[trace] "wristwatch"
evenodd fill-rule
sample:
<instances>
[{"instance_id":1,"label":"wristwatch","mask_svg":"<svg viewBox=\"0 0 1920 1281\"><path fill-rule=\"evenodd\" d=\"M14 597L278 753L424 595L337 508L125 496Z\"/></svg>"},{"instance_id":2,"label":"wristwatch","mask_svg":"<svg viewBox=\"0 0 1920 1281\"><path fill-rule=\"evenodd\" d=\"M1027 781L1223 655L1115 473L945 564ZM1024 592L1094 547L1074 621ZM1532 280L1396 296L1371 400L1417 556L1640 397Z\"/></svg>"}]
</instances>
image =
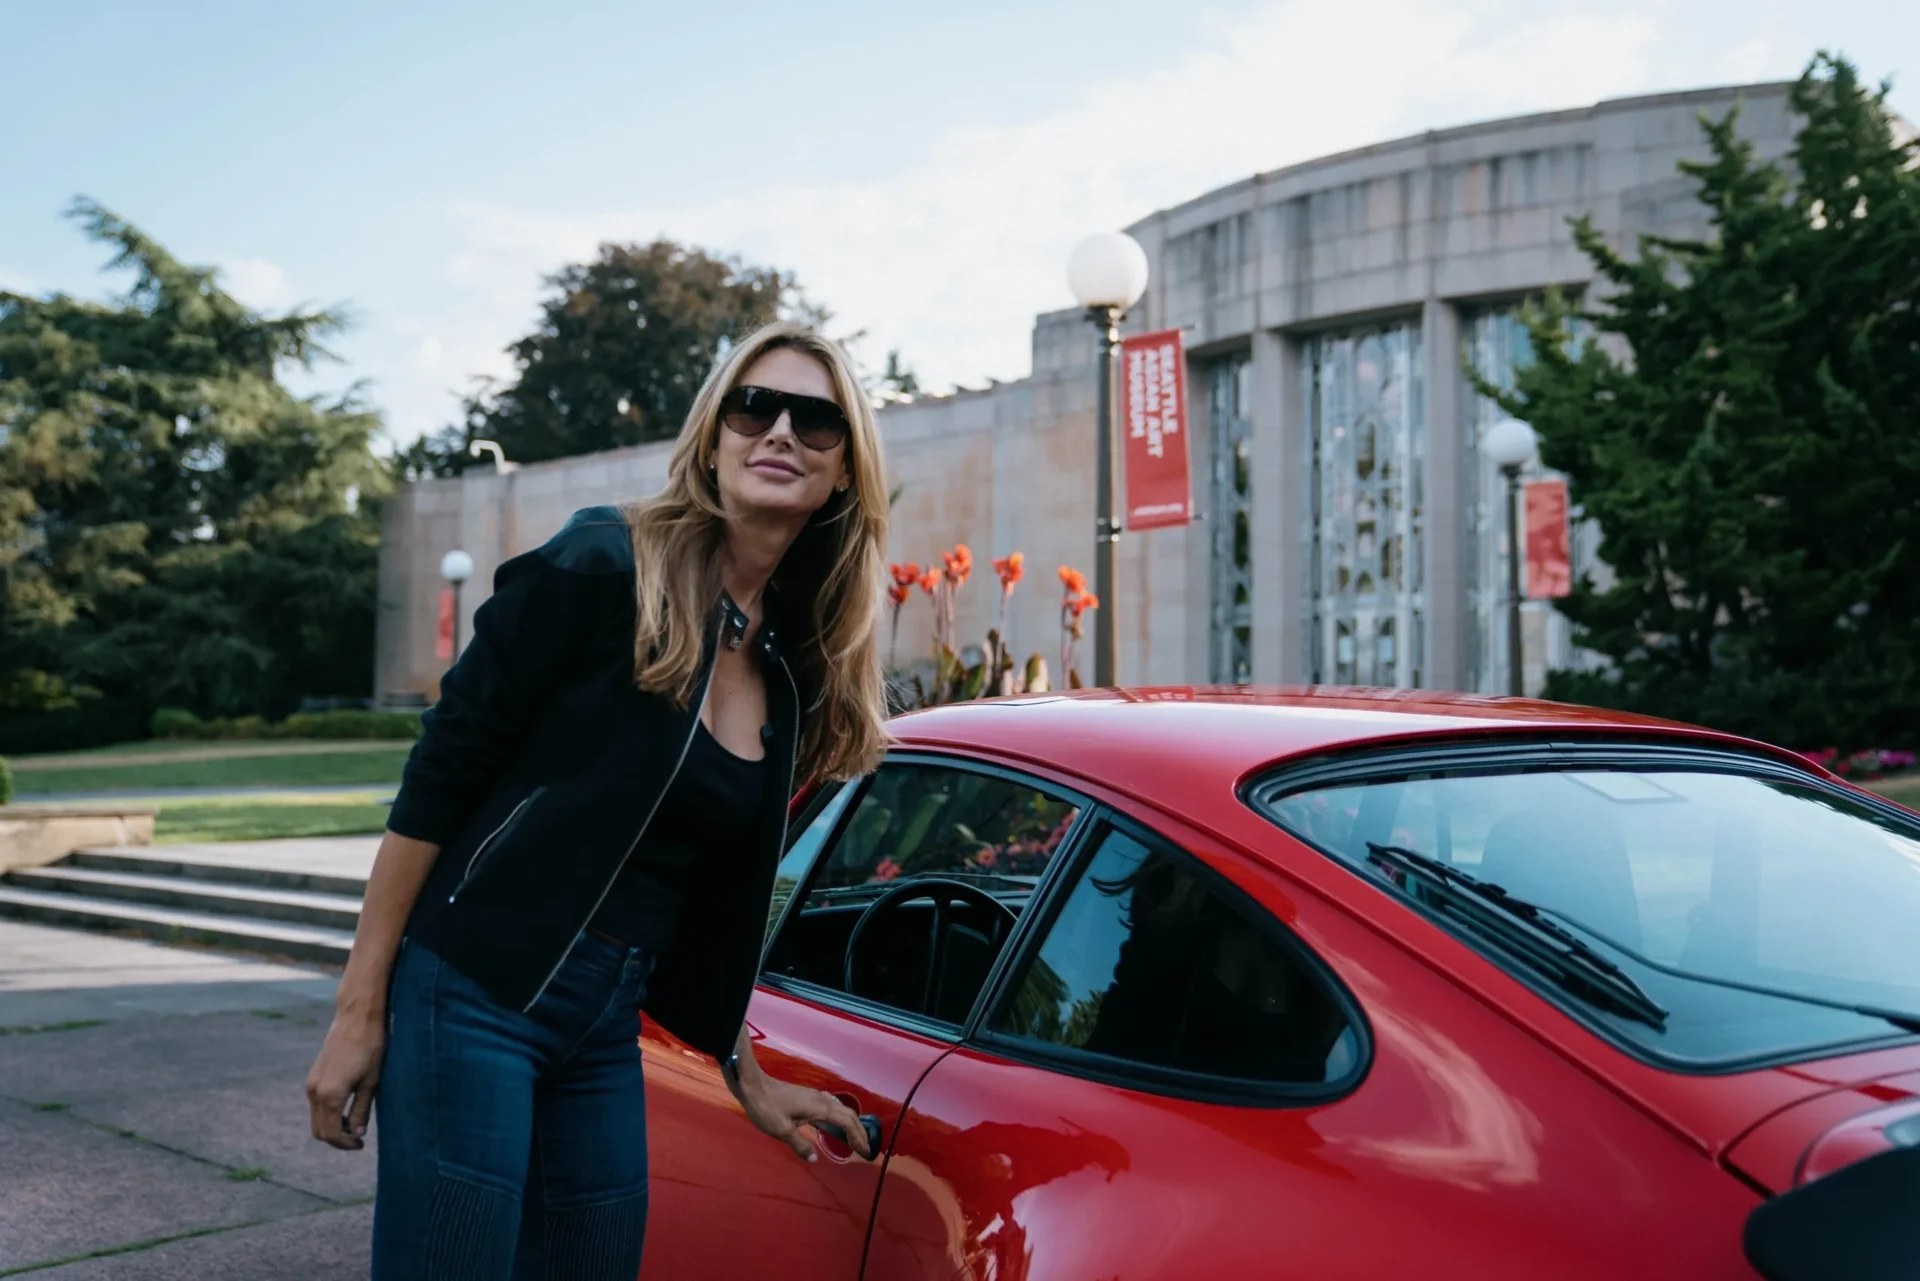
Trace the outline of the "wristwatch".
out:
<instances>
[{"instance_id":1,"label":"wristwatch","mask_svg":"<svg viewBox=\"0 0 1920 1281\"><path fill-rule=\"evenodd\" d=\"M719 1064L721 1072L731 1085L737 1086L739 1082L739 1057L738 1050L733 1050Z\"/></svg>"}]
</instances>

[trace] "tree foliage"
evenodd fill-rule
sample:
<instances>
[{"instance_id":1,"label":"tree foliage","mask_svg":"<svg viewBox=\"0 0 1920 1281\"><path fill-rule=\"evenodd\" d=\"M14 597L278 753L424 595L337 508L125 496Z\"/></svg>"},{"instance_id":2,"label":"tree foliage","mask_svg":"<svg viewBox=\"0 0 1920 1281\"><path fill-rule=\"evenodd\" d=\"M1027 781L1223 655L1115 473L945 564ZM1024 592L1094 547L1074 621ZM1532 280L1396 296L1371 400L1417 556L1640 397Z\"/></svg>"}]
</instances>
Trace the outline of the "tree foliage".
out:
<instances>
[{"instance_id":1,"label":"tree foliage","mask_svg":"<svg viewBox=\"0 0 1920 1281\"><path fill-rule=\"evenodd\" d=\"M807 299L792 274L661 239L649 244L603 244L592 262L568 265L547 279L539 326L508 348L518 372L509 382L486 381L464 402L460 422L415 442L395 455L395 472L402 479L452 475L476 464L469 449L474 440L494 440L512 462L538 462L675 437L701 385L725 347L779 317L795 318L824 331L832 313ZM869 392L882 401L906 400L919 393L917 376L894 349L880 372L865 377ZM854 352L864 335L856 332L839 340Z\"/></svg>"},{"instance_id":2,"label":"tree foliage","mask_svg":"<svg viewBox=\"0 0 1920 1281\"><path fill-rule=\"evenodd\" d=\"M1542 461L1569 474L1572 501L1599 526L1610 584L1583 579L1562 606L1580 643L1611 660L1604 673L1554 673L1549 694L1667 715L1803 746L1910 742L1920 728L1920 185L1914 142L1900 140L1880 90L1866 89L1846 60L1820 55L1791 90L1790 104L1802 121L1787 165L1761 160L1737 132L1737 113L1703 122L1711 158L1681 166L1694 179L1713 234L1700 241L1644 237L1631 257L1615 249L1584 219L1574 229L1603 286L1584 308L1554 297L1528 318L1537 359L1500 401L1539 432ZM1568 341L1577 320L1601 337L1578 345Z\"/></svg>"},{"instance_id":3,"label":"tree foliage","mask_svg":"<svg viewBox=\"0 0 1920 1281\"><path fill-rule=\"evenodd\" d=\"M518 371L510 383L487 383L464 402L462 422L414 446L401 460L404 473L453 474L469 465L468 446L473 439L494 439L513 462L543 461L676 436L719 350L788 311L810 314L790 275L660 239L648 245L603 244L592 262L568 265L545 281L551 291L542 303L539 327L508 347Z\"/></svg>"},{"instance_id":4,"label":"tree foliage","mask_svg":"<svg viewBox=\"0 0 1920 1281\"><path fill-rule=\"evenodd\" d=\"M276 380L284 364L311 365L341 318L326 310L269 316L252 312L222 290L212 270L183 265L135 227L84 198L69 211L90 236L115 248L111 266L133 271L132 287L111 303L0 293L0 708L9 716L70 711L95 701L123 711L106 721L139 723L156 704L179 705L210 714L284 713L304 694L360 694L369 690L377 532L362 501L377 497L384 474L369 450L378 420L347 397L331 402L296 397Z\"/></svg>"}]
</instances>

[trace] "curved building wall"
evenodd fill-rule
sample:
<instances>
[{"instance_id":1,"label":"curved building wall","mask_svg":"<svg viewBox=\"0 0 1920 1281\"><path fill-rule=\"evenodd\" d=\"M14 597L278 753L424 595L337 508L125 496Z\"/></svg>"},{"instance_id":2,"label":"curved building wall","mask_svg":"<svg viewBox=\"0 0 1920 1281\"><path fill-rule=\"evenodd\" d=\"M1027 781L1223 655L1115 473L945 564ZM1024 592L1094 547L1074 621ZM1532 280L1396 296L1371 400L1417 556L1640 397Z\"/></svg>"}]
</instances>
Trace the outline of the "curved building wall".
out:
<instances>
[{"instance_id":1,"label":"curved building wall","mask_svg":"<svg viewBox=\"0 0 1920 1281\"><path fill-rule=\"evenodd\" d=\"M1793 133L1783 83L1653 96L1421 135L1258 175L1144 219L1130 228L1150 256L1150 290L1127 322L1133 332L1179 325L1187 331L1196 506L1207 518L1189 527L1123 537L1116 594L1123 684L1224 680L1355 682L1493 691L1506 688L1502 614L1506 552L1498 485L1477 444L1492 415L1462 372L1467 358L1498 382L1527 356L1511 310L1548 287L1581 290L1592 278L1566 222L1585 213L1614 245L1630 251L1641 234L1702 235L1707 230L1677 161L1705 155L1698 117L1742 105L1741 130L1767 157L1785 153ZM880 426L898 486L890 558L924 562L961 540L973 547L980 570L959 601L961 639L983 637L1000 605L987 560L1017 547L1030 568L1008 609L1013 647L1058 658L1058 564L1091 570L1094 474L1092 331L1075 310L1036 318L1030 378L883 409ZM476 576L460 604L469 616L499 559L539 543L577 506L649 493L663 476L667 445L654 445L409 487L387 504L376 692L432 692L441 665L433 654L440 554L457 543L476 556ZM1542 604L1527 606L1526 680L1535 688L1548 666L1579 661L1561 620ZM930 611L918 593L901 616L897 646L903 664L930 647ZM1576 535L1576 557L1592 569L1591 534Z\"/></svg>"},{"instance_id":2,"label":"curved building wall","mask_svg":"<svg viewBox=\"0 0 1920 1281\"><path fill-rule=\"evenodd\" d=\"M1588 108L1435 132L1255 176L1134 224L1155 270L1136 323L1187 330L1196 386L1245 383L1243 420L1193 445L1215 507L1248 520L1243 563L1224 535L1209 555L1209 678L1250 670L1255 679L1404 684L1496 691L1507 688L1503 614L1506 555L1502 486L1477 444L1495 416L1463 372L1468 359L1497 383L1528 357L1514 306L1552 286L1575 292L1590 285L1591 266L1573 243L1568 220L1585 214L1613 245L1631 253L1641 235L1704 236L1709 230L1678 162L1706 154L1699 119L1741 105L1740 128L1764 157L1785 154L1793 136L1784 83L1623 99ZM1581 663L1564 622L1542 601L1525 607L1526 685L1536 689L1548 667ZM1576 568L1595 571L1592 530L1576 530ZM1235 476L1244 455L1251 480L1243 489Z\"/></svg>"}]
</instances>

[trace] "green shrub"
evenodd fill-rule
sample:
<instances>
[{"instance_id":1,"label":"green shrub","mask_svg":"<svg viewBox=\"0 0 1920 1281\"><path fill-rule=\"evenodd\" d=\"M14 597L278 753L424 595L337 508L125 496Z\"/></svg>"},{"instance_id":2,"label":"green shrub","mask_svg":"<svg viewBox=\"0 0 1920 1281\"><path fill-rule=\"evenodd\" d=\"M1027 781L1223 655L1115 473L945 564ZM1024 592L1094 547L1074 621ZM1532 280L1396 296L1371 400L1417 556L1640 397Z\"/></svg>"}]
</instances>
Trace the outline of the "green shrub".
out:
<instances>
[{"instance_id":1,"label":"green shrub","mask_svg":"<svg viewBox=\"0 0 1920 1281\"><path fill-rule=\"evenodd\" d=\"M201 719L190 710L174 707L162 707L155 711L150 720L149 728L153 737L165 739L186 739L203 737L205 726Z\"/></svg>"},{"instance_id":2,"label":"green shrub","mask_svg":"<svg viewBox=\"0 0 1920 1281\"><path fill-rule=\"evenodd\" d=\"M118 743L138 741L148 738L151 707L105 700L47 712L8 712L0 715L0 753L15 756L39 753L80 750Z\"/></svg>"},{"instance_id":3,"label":"green shrub","mask_svg":"<svg viewBox=\"0 0 1920 1281\"><path fill-rule=\"evenodd\" d=\"M386 712L366 710L341 709L297 714L287 717L279 728L284 736L296 738L355 739L386 739L409 740L418 738L421 726L419 712Z\"/></svg>"},{"instance_id":4,"label":"green shrub","mask_svg":"<svg viewBox=\"0 0 1920 1281\"><path fill-rule=\"evenodd\" d=\"M223 736L235 739L260 739L272 736L272 728L263 716L256 715L246 715L234 719L227 727L227 733Z\"/></svg>"},{"instance_id":5,"label":"green shrub","mask_svg":"<svg viewBox=\"0 0 1920 1281\"><path fill-rule=\"evenodd\" d=\"M0 758L0 807L10 803L13 792L13 782L11 769L7 762L4 758Z\"/></svg>"}]
</instances>

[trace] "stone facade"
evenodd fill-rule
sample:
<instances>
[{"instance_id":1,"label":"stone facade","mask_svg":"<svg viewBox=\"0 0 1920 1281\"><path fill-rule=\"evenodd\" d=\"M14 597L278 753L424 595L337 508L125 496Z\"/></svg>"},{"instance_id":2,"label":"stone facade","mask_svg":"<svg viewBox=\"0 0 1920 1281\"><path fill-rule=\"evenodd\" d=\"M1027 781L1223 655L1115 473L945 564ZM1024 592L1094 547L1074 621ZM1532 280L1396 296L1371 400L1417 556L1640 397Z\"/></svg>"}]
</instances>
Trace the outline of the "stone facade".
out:
<instances>
[{"instance_id":1,"label":"stone facade","mask_svg":"<svg viewBox=\"0 0 1920 1281\"><path fill-rule=\"evenodd\" d=\"M1587 213L1611 242L1630 251L1640 235L1699 236L1708 231L1677 161L1705 155L1698 119L1741 104L1741 129L1763 156L1783 155L1793 135L1784 83L1607 101L1592 107L1428 133L1253 176L1132 225L1152 264L1148 293L1127 320L1130 332L1183 327L1190 353L1191 453L1199 524L1122 538L1117 577L1120 679L1129 684L1245 679L1504 689L1499 607L1505 551L1498 486L1476 443L1491 415L1462 370L1467 357L1496 381L1511 367L1512 307L1550 287L1579 291L1592 279L1566 222ZM979 568L959 600L960 637L983 637L999 603L988 560L1016 548L1027 554L1028 577L1011 600L1009 633L1017 653L1058 654L1058 565L1093 568L1093 333L1077 311L1037 317L1030 378L885 408L880 415L889 471L899 487L889 557L924 562L959 541L971 545ZM661 484L669 445L660 444L410 486L385 506L376 693L433 692L438 558L458 545L477 562L461 608L469 618L500 560L542 542L576 507L648 494ZM1579 661L1558 618L1542 603L1528 605L1526 679L1536 687L1548 666ZM927 652L930 610L917 592L899 623L901 660ZM1591 533L1576 536L1576 561L1591 566ZM1081 645L1081 670L1091 669L1091 636Z\"/></svg>"}]
</instances>

